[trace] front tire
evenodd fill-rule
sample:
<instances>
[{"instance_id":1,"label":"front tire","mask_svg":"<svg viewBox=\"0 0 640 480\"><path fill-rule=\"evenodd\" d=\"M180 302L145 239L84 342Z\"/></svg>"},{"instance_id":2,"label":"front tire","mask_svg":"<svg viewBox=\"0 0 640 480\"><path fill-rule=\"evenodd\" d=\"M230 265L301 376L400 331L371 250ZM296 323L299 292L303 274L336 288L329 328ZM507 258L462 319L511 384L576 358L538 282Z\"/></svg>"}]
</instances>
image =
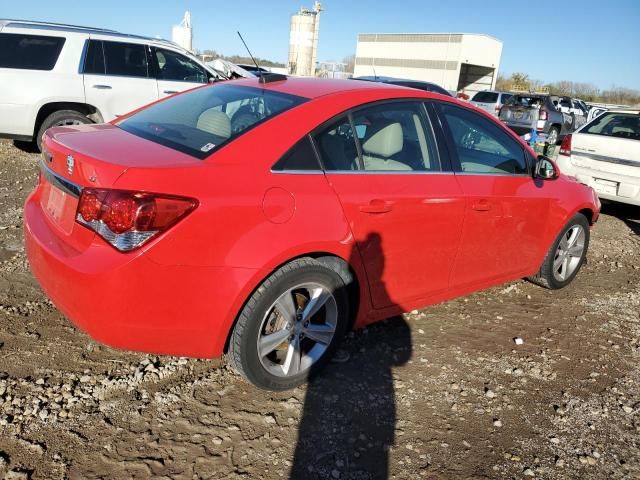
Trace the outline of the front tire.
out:
<instances>
[{"instance_id":1,"label":"front tire","mask_svg":"<svg viewBox=\"0 0 640 480\"><path fill-rule=\"evenodd\" d=\"M551 127L547 135L547 142L551 145L557 145L559 141L559 137L560 133L558 128L556 127Z\"/></svg>"},{"instance_id":2,"label":"front tire","mask_svg":"<svg viewBox=\"0 0 640 480\"><path fill-rule=\"evenodd\" d=\"M47 129L56 126L65 126L78 125L92 123L88 117L78 111L72 110L59 110L52 113L45 118L37 132L36 143L39 152L42 150L42 136Z\"/></svg>"},{"instance_id":3,"label":"front tire","mask_svg":"<svg viewBox=\"0 0 640 480\"><path fill-rule=\"evenodd\" d=\"M586 259L590 237L589 222L583 214L577 213L565 226L552 245L547 254L538 273L533 277L528 280L550 289L559 289L568 285L575 277Z\"/></svg>"},{"instance_id":4,"label":"front tire","mask_svg":"<svg viewBox=\"0 0 640 480\"><path fill-rule=\"evenodd\" d=\"M283 266L266 279L251 296L241 312L231 335L227 355L233 367L250 382L259 388L279 391L293 388L305 382L309 376L319 371L330 358L344 334L348 321L348 294L346 286L341 276L325 264L310 258L300 258Z\"/></svg>"}]
</instances>

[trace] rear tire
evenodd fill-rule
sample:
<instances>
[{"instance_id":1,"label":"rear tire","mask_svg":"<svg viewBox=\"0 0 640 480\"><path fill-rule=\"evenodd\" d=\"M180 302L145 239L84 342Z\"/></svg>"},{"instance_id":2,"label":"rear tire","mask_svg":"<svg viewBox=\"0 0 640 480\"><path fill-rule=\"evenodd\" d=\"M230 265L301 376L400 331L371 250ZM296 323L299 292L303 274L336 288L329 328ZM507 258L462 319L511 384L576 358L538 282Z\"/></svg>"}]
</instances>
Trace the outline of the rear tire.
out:
<instances>
[{"instance_id":1,"label":"rear tire","mask_svg":"<svg viewBox=\"0 0 640 480\"><path fill-rule=\"evenodd\" d=\"M42 137L45 131L54 126L77 125L92 123L88 117L78 111L72 110L59 110L52 113L44 119L38 130L35 141L38 151L42 151Z\"/></svg>"},{"instance_id":2,"label":"rear tire","mask_svg":"<svg viewBox=\"0 0 640 480\"><path fill-rule=\"evenodd\" d=\"M344 335L348 322L348 293L344 281L334 269L323 263L310 258L300 258L283 266L267 278L250 297L241 312L231 335L227 355L232 366L251 383L262 389L278 391L290 389L303 383L322 368L330 358Z\"/></svg>"},{"instance_id":3,"label":"rear tire","mask_svg":"<svg viewBox=\"0 0 640 480\"><path fill-rule=\"evenodd\" d=\"M575 277L586 259L590 239L589 222L583 214L577 213L565 226L552 245L546 255L539 272L535 276L527 278L532 282L550 289L559 289L568 285Z\"/></svg>"}]
</instances>

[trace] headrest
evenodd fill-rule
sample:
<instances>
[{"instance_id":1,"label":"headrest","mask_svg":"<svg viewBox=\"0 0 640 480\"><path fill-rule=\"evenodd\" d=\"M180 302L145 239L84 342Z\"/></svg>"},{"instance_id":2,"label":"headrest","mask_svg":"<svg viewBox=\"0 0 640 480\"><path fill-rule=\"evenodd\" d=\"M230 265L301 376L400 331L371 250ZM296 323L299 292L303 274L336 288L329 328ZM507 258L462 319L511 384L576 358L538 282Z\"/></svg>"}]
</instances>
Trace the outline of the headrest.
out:
<instances>
[{"instance_id":1,"label":"headrest","mask_svg":"<svg viewBox=\"0 0 640 480\"><path fill-rule=\"evenodd\" d=\"M391 123L381 128L364 141L362 147L365 153L385 158L388 158L402 151L403 147L403 133L400 123Z\"/></svg>"},{"instance_id":2,"label":"headrest","mask_svg":"<svg viewBox=\"0 0 640 480\"><path fill-rule=\"evenodd\" d=\"M220 137L227 138L231 137L231 123L229 118L226 113L216 110L212 108L204 111L199 117L196 126L199 129Z\"/></svg>"}]
</instances>

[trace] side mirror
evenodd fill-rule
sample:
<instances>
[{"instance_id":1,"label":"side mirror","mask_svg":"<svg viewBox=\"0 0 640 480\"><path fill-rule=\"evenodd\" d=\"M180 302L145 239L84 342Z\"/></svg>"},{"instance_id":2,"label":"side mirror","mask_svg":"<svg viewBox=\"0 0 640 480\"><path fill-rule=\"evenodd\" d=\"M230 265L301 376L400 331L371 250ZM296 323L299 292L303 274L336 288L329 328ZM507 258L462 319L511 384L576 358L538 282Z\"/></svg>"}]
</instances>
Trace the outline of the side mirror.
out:
<instances>
[{"instance_id":1,"label":"side mirror","mask_svg":"<svg viewBox=\"0 0 640 480\"><path fill-rule=\"evenodd\" d=\"M549 158L543 155L539 155L536 162L534 172L534 178L546 180L551 180L555 179L559 177L559 172L558 168L554 162Z\"/></svg>"}]
</instances>

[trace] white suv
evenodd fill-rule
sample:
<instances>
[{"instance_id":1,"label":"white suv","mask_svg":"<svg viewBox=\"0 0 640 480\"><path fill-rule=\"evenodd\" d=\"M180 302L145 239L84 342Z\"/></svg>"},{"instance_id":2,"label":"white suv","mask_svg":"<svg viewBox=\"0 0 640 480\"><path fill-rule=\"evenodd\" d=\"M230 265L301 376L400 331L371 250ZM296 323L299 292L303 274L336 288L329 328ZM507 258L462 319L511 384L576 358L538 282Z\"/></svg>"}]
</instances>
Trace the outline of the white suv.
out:
<instances>
[{"instance_id":1,"label":"white suv","mask_svg":"<svg viewBox=\"0 0 640 480\"><path fill-rule=\"evenodd\" d=\"M51 126L99 122L106 122L155 100L196 86L223 78L223 74L204 64L189 52L169 41L124 34L109 30L57 24L0 19L0 137L26 141L35 140L39 149L42 133Z\"/></svg>"}]
</instances>

